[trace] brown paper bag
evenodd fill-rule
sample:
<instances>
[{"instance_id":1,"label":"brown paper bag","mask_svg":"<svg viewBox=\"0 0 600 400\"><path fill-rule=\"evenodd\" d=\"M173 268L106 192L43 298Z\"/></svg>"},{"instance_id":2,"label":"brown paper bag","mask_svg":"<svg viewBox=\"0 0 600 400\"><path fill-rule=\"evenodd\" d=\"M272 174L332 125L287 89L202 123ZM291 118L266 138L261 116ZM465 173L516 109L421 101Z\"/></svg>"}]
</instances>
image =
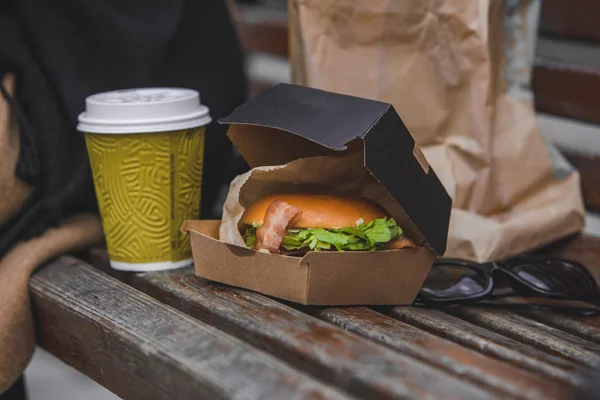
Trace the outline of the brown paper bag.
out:
<instances>
[{"instance_id":1,"label":"brown paper bag","mask_svg":"<svg viewBox=\"0 0 600 400\"><path fill-rule=\"evenodd\" d=\"M541 246L579 230L584 226L584 211L577 171L560 178L553 176L549 153L538 131L529 84L539 1L513 1L480 0L472 2L459 1L381 0L289 0L289 14L293 82L330 91L390 102L395 107L453 199L454 205L450 226L447 256L483 261L507 257Z\"/></svg>"}]
</instances>

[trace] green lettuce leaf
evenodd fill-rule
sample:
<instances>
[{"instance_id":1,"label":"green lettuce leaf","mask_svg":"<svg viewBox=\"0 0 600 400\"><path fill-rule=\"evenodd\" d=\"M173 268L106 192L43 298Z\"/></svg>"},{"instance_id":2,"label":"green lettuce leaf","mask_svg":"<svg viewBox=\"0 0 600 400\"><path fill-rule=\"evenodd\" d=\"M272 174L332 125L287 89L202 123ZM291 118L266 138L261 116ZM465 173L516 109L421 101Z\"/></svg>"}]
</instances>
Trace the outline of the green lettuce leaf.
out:
<instances>
[{"instance_id":1,"label":"green lettuce leaf","mask_svg":"<svg viewBox=\"0 0 600 400\"><path fill-rule=\"evenodd\" d=\"M256 230L257 228L252 226L248 226L247 225L246 230L244 237L246 246L250 248L254 247L254 244L256 240Z\"/></svg>"},{"instance_id":2,"label":"green lettuce leaf","mask_svg":"<svg viewBox=\"0 0 600 400\"><path fill-rule=\"evenodd\" d=\"M287 250L295 250L303 248L309 248L314 251L335 249L339 251L372 251L382 247L386 243L401 237L403 232L393 219L382 218L371 221L368 225L363 223L356 227L347 227L339 229L325 229L321 228L303 229L293 228L287 230L282 242L281 247ZM256 239L256 227L248 226L246 231L245 238L246 246L253 247Z\"/></svg>"}]
</instances>

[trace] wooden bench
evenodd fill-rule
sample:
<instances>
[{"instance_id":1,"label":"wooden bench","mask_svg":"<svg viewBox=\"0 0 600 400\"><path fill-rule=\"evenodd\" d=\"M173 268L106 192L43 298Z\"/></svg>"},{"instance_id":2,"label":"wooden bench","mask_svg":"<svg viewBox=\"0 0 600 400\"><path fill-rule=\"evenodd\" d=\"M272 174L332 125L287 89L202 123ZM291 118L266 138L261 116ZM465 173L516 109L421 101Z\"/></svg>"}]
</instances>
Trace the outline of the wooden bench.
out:
<instances>
[{"instance_id":1,"label":"wooden bench","mask_svg":"<svg viewBox=\"0 0 600 400\"><path fill-rule=\"evenodd\" d=\"M582 317L537 311L518 312L461 306L438 310L409 307L305 307L284 303L255 293L210 282L195 277L191 268L168 272L128 274L110 270L104 249L94 249L90 254L58 258L35 274L30 284L40 345L65 362L125 399L272 398L425 398L464 399L498 397L502 398L551 399L567 398L581 380L580 369L600 363L600 317ZM555 246L552 252L584 262L600 281L600 239L578 236Z\"/></svg>"}]
</instances>

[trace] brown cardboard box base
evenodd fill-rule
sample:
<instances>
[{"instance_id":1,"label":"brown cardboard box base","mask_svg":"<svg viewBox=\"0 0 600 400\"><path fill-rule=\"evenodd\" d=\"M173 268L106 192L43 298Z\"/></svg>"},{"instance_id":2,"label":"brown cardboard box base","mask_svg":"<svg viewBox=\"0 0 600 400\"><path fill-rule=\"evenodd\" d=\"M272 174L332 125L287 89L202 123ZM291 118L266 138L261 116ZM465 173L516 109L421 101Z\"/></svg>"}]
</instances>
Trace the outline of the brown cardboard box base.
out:
<instances>
[{"instance_id":1,"label":"brown cardboard box base","mask_svg":"<svg viewBox=\"0 0 600 400\"><path fill-rule=\"evenodd\" d=\"M307 305L399 305L412 303L428 272L429 268L436 256L432 251L426 248L368 252L310 252L303 258L263 253L218 241L218 232L220 221L209 220L187 221L182 230L190 232L196 275L206 279L259 292L263 294Z\"/></svg>"}]
</instances>

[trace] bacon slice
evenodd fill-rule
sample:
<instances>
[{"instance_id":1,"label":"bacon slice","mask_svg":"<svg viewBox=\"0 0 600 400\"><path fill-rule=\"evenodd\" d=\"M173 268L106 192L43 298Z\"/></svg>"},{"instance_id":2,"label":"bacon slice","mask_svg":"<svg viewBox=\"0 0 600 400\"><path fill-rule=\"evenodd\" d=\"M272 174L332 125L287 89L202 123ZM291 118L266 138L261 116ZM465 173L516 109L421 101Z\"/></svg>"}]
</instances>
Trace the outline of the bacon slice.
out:
<instances>
[{"instance_id":1,"label":"bacon slice","mask_svg":"<svg viewBox=\"0 0 600 400\"><path fill-rule=\"evenodd\" d=\"M257 237L254 246L255 250L265 249L272 253L279 254L280 252L279 248L284 237L286 229L290 223L298 218L302 212L299 208L294 207L283 201L277 200L270 204L266 210L262 226L255 231Z\"/></svg>"},{"instance_id":2,"label":"bacon slice","mask_svg":"<svg viewBox=\"0 0 600 400\"><path fill-rule=\"evenodd\" d=\"M397 249L410 248L418 248L418 246L408 238L404 236L403 236L398 239L396 239L385 244L384 249L389 250Z\"/></svg>"}]
</instances>

